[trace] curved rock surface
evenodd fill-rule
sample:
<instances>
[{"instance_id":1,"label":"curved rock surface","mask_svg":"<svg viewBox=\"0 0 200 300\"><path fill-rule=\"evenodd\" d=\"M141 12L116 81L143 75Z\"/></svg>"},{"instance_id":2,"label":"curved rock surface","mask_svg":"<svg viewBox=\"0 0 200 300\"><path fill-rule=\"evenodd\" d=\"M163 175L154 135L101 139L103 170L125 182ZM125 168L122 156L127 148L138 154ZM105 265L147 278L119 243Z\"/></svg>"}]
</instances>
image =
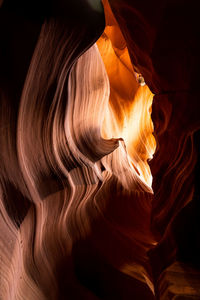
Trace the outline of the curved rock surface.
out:
<instances>
[{"instance_id":1,"label":"curved rock surface","mask_svg":"<svg viewBox=\"0 0 200 300\"><path fill-rule=\"evenodd\" d=\"M103 1L104 9L100 1L56 1L46 2L32 1L28 7L25 1L16 2L10 0L4 0L0 6L0 118L0 300L18 299L30 300L57 299L181 299L200 298L198 286L199 276L199 173L199 132L200 126L198 80L199 58L199 35L197 9L195 1L143 1L117 0Z\"/></svg>"}]
</instances>

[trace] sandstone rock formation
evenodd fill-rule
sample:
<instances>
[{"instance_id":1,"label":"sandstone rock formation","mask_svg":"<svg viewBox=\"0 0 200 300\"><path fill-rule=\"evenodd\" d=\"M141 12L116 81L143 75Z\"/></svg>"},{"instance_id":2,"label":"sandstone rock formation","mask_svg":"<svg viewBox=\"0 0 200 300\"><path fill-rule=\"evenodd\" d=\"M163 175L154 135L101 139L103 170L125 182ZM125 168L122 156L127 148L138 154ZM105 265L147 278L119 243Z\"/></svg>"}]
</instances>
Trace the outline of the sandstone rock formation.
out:
<instances>
[{"instance_id":1,"label":"sandstone rock formation","mask_svg":"<svg viewBox=\"0 0 200 300\"><path fill-rule=\"evenodd\" d=\"M199 52L200 47L197 5L195 1L159 1L103 0L50 1L38 2L3 0L0 4L0 195L0 300L91 299L162 299L200 299L200 251L199 232L200 228L199 197L199 151L200 107L198 86Z\"/></svg>"}]
</instances>

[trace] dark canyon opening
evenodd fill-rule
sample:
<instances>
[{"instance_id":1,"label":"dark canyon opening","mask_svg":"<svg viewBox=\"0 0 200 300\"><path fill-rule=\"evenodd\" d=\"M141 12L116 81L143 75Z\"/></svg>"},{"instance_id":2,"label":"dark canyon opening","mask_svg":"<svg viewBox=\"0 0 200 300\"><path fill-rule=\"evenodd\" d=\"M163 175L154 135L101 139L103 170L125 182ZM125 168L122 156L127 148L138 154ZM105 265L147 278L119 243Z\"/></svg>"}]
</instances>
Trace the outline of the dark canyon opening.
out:
<instances>
[{"instance_id":1,"label":"dark canyon opening","mask_svg":"<svg viewBox=\"0 0 200 300\"><path fill-rule=\"evenodd\" d=\"M5 0L0 3L0 300L111 299L161 300L174 299L200 299L200 192L199 188L200 172L200 105L198 88L200 59L199 52L200 45L198 17L198 5L196 1L157 1L110 0L42 1Z\"/></svg>"}]
</instances>

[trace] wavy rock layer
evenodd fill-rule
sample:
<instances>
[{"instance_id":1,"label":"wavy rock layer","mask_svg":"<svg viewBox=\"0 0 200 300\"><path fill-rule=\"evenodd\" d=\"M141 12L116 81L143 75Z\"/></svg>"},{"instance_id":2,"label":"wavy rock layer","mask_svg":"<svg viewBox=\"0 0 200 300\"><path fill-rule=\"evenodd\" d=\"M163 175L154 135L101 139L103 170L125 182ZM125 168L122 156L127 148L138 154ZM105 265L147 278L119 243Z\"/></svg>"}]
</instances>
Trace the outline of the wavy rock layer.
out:
<instances>
[{"instance_id":1,"label":"wavy rock layer","mask_svg":"<svg viewBox=\"0 0 200 300\"><path fill-rule=\"evenodd\" d=\"M100 1L53 1L42 7L37 1L32 4L31 11L23 1L17 6L12 1L4 0L0 10L1 17L0 35L3 42L0 54L0 106L0 164L0 298L4 300L17 299L156 299L172 299L178 297L199 297L198 281L199 275L197 268L199 260L198 252L199 164L198 154L200 125L198 113L199 109L198 93L195 89L198 71L198 32L192 6L178 1L157 1L145 3L129 1L104 1L106 27L103 34L105 23L103 9ZM185 25L185 13L191 22ZM151 164L151 172L148 163L157 150ZM191 225L186 225L188 217ZM188 241L192 248L186 246ZM189 230L184 234L186 226Z\"/></svg>"},{"instance_id":2,"label":"wavy rock layer","mask_svg":"<svg viewBox=\"0 0 200 300\"><path fill-rule=\"evenodd\" d=\"M191 265L194 269L199 268L199 257L198 253L200 248L198 236L200 228L199 219L199 133L200 125L198 112L199 108L199 92L197 87L199 79L199 48L200 44L198 18L198 8L196 2L164 1L143 2L133 1L111 1L110 4L127 44L131 60L136 70L140 71L151 90L155 94L152 109L152 117L157 146L154 158L150 163L153 180L154 197L152 202L151 227L158 243L157 247L149 253L151 259L155 282L164 269L177 259ZM176 292L173 296L170 292L161 297L176 298ZM189 284L193 288L193 279L188 276ZM185 297L193 297L186 292ZM161 284L168 286L167 282ZM194 280L194 290L196 284ZM183 270L183 279L185 271ZM177 274L177 283L179 280Z\"/></svg>"},{"instance_id":3,"label":"wavy rock layer","mask_svg":"<svg viewBox=\"0 0 200 300\"><path fill-rule=\"evenodd\" d=\"M133 149L132 162L128 155L125 140L121 135L109 138L112 133L104 120L109 108L110 84L104 65L96 45L89 48L102 28L97 23L95 31L90 30L91 23L81 29L71 21L66 21L62 18L51 18L43 24L24 84L20 100L3 93L7 90L2 88L2 115L1 119L2 129L6 122L4 113L7 107L5 101L13 101L17 109L10 106L10 119L15 117L13 128L6 128L1 136L2 147L1 202L1 235L1 299L69 299L124 298L142 295L149 299L153 298L153 286L149 277L150 268L146 252L152 247L153 239L150 230L150 217L152 193L151 187L137 169L142 160ZM139 102L140 94L135 102L142 119L147 112L151 103L144 107ZM137 128L144 136L146 128ZM89 40L84 40L87 33ZM101 134L104 129L104 140ZM101 20L103 25L103 14Z\"/></svg>"}]
</instances>

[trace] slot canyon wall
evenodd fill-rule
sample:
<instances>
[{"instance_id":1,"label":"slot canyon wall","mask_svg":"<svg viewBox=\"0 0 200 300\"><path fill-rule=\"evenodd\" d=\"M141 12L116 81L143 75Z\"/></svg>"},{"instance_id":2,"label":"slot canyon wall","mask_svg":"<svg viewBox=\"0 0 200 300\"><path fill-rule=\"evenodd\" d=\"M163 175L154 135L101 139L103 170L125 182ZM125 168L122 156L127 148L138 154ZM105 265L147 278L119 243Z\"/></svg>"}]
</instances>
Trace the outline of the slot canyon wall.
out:
<instances>
[{"instance_id":1,"label":"slot canyon wall","mask_svg":"<svg viewBox=\"0 0 200 300\"><path fill-rule=\"evenodd\" d=\"M200 166L200 106L198 85L200 61L200 37L198 17L199 11L196 1L164 0L160 1L110 0L42 1L4 0L0 2L0 212L0 300L110 299L162 300L173 299L200 299L200 192L199 188Z\"/></svg>"}]
</instances>

